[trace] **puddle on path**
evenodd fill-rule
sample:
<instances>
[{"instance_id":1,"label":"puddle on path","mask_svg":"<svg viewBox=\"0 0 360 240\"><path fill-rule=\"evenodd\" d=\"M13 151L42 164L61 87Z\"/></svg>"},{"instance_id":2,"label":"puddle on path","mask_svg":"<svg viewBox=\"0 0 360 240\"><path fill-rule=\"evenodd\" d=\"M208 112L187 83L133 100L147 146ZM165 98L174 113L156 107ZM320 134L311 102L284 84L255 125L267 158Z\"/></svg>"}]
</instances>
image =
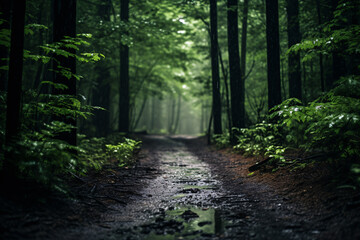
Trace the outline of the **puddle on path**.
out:
<instances>
[{"instance_id":1,"label":"puddle on path","mask_svg":"<svg viewBox=\"0 0 360 240\"><path fill-rule=\"evenodd\" d=\"M119 228L116 235L131 239L190 239L202 237L209 237L218 235L222 233L224 229L224 223L221 219L219 212L214 206L214 200L222 196L220 183L211 175L210 167L188 151L186 147L183 143L166 138L161 138L157 148L153 150L159 158L159 166L161 174L155 179L149 180L148 187L143 190L140 194L147 197L126 206L125 213L122 210L122 216L115 217L114 221L122 220L123 227ZM125 214L129 221L125 221L124 213Z\"/></svg>"},{"instance_id":2,"label":"puddle on path","mask_svg":"<svg viewBox=\"0 0 360 240\"><path fill-rule=\"evenodd\" d=\"M175 239L182 239L180 238L193 239L203 237L219 236L224 232L225 224L221 218L218 210L213 208L201 208L190 206L178 206L173 209L165 211L163 215L155 219L155 223L141 226L141 231L151 231L145 238L150 240Z\"/></svg>"}]
</instances>

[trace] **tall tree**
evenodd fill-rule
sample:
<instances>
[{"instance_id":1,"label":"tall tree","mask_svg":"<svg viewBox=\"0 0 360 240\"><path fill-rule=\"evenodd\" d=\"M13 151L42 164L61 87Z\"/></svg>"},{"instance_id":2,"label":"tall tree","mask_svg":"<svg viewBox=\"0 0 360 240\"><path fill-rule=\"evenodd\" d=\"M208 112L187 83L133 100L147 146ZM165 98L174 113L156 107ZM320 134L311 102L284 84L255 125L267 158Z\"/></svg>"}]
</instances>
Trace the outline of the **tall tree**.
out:
<instances>
[{"instance_id":1,"label":"tall tree","mask_svg":"<svg viewBox=\"0 0 360 240\"><path fill-rule=\"evenodd\" d=\"M21 103L22 82L23 64L24 29L26 0L14 0L13 9L11 29L11 42L10 49L9 72L8 77L9 81L8 85L7 100L6 125L6 143L9 147L16 140L20 132L21 122L20 123ZM2 167L1 180L2 181L15 176L17 170L16 165L16 158L10 154L14 152L6 152L5 156L5 160ZM11 181L8 185L12 185Z\"/></svg>"},{"instance_id":2,"label":"tall tree","mask_svg":"<svg viewBox=\"0 0 360 240\"><path fill-rule=\"evenodd\" d=\"M278 0L266 0L266 27L267 49L267 64L268 86L268 108L270 109L276 105L281 103L281 90L280 67L280 55L279 32L278 4Z\"/></svg>"},{"instance_id":3,"label":"tall tree","mask_svg":"<svg viewBox=\"0 0 360 240\"><path fill-rule=\"evenodd\" d=\"M3 21L1 25L0 24L0 29L3 30L10 29L10 17L11 1L9 0L1 0L0 3L0 10L1 14L0 17ZM0 45L0 67L5 66L8 64L6 60L8 56L8 47L6 46ZM3 70L0 70L0 91L5 91L7 87L7 71Z\"/></svg>"},{"instance_id":4,"label":"tall tree","mask_svg":"<svg viewBox=\"0 0 360 240\"><path fill-rule=\"evenodd\" d=\"M244 83L241 72L239 51L238 26L238 0L227 0L227 19L228 47L230 76L231 98L232 127L241 128L245 127L245 92Z\"/></svg>"},{"instance_id":5,"label":"tall tree","mask_svg":"<svg viewBox=\"0 0 360 240\"><path fill-rule=\"evenodd\" d=\"M291 52L288 56L288 66L289 88L289 97L294 98L302 99L302 92L301 75L300 54L299 52L295 53ZM299 0L287 0L287 23L288 45L289 48L298 43L300 43L301 39L299 20Z\"/></svg>"},{"instance_id":6,"label":"tall tree","mask_svg":"<svg viewBox=\"0 0 360 240\"><path fill-rule=\"evenodd\" d=\"M65 38L65 36L76 37L76 0L54 0L54 8L53 37L53 41L58 42ZM63 84L67 86L67 89L54 89L53 94L60 94L76 96L76 80L73 76L69 79L59 72L55 72L54 77L54 82ZM71 71L72 74L76 74L76 60L75 58L60 56L56 56L56 61L54 61L54 66L56 70L60 66L67 69ZM64 122L73 126L74 128L69 132L65 132L60 134L59 138L67 142L72 145L76 145L76 119L58 119ZM70 52L75 53L75 49L67 49L65 50Z\"/></svg>"},{"instance_id":7,"label":"tall tree","mask_svg":"<svg viewBox=\"0 0 360 240\"><path fill-rule=\"evenodd\" d=\"M110 107L110 84L109 86L110 73L108 67L104 63L100 62L95 67L95 69L97 76L96 80L97 84L96 88L93 89L92 102L94 106L98 106L103 108L106 110L96 110L92 113L94 114L93 118L93 122L96 127L96 137L103 137L107 135L109 131L110 117L109 111Z\"/></svg>"},{"instance_id":8,"label":"tall tree","mask_svg":"<svg viewBox=\"0 0 360 240\"><path fill-rule=\"evenodd\" d=\"M129 47L125 44L121 43L120 50L120 86L119 95L120 93L119 100L119 132L129 132L129 119L130 109L129 78ZM127 23L129 19L129 0L121 0L121 10L120 15L121 21ZM129 34L126 31L125 34Z\"/></svg>"},{"instance_id":9,"label":"tall tree","mask_svg":"<svg viewBox=\"0 0 360 240\"><path fill-rule=\"evenodd\" d=\"M92 92L92 102L94 106L98 106L103 108L106 110L95 110L93 113L93 122L96 127L96 136L103 137L107 135L109 131L110 117L110 111L109 113L110 105L110 85L109 80L111 76L109 66L109 62L105 61L101 61L95 65L96 79L96 87L93 87ZM111 10L113 6L111 1L105 1L97 6L97 13L101 20L107 23L111 21ZM99 38L108 37L104 36L104 32L101 32ZM98 46L97 49L101 49Z\"/></svg>"},{"instance_id":10,"label":"tall tree","mask_svg":"<svg viewBox=\"0 0 360 240\"><path fill-rule=\"evenodd\" d=\"M245 82L246 70L246 55L247 41L247 37L248 19L248 10L249 0L244 0L243 11L242 22L242 26L241 45L241 55L240 60L241 68L242 78Z\"/></svg>"},{"instance_id":11,"label":"tall tree","mask_svg":"<svg viewBox=\"0 0 360 240\"><path fill-rule=\"evenodd\" d=\"M212 92L213 106L214 128L214 134L221 134L222 132L221 104L220 87L219 67L218 52L218 41L217 18L217 0L210 0L210 29L211 35L210 39L211 45L211 56L212 78Z\"/></svg>"}]
</instances>

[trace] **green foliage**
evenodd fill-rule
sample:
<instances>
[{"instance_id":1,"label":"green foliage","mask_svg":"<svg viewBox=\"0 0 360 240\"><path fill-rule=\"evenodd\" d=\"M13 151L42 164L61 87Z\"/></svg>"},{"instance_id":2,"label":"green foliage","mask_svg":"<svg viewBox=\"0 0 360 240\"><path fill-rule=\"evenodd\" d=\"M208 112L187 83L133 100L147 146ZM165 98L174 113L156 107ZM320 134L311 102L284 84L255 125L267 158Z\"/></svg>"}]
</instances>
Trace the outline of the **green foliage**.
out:
<instances>
[{"instance_id":1,"label":"green foliage","mask_svg":"<svg viewBox=\"0 0 360 240\"><path fill-rule=\"evenodd\" d=\"M268 123L263 122L249 128L240 129L239 132L236 136L238 140L238 144L234 146L234 149L248 156L254 156L263 155L275 158L276 159L283 159L282 153L285 151L285 147L281 146L279 139L281 135L278 124L274 124Z\"/></svg>"},{"instance_id":2,"label":"green foliage","mask_svg":"<svg viewBox=\"0 0 360 240\"><path fill-rule=\"evenodd\" d=\"M105 163L106 163L108 159L108 155L107 155L105 146L107 141L105 138L88 138L87 139L85 135L80 135L78 136L79 142L79 146L80 150L78 154L78 157L80 161L84 163L88 163L85 169L91 169L100 170Z\"/></svg>"},{"instance_id":3,"label":"green foliage","mask_svg":"<svg viewBox=\"0 0 360 240\"><path fill-rule=\"evenodd\" d=\"M132 166L135 162L134 154L139 150L141 145L141 141L138 141L124 137L120 134L114 134L104 138L92 138L88 139L83 135L79 145L80 150L79 155L79 160L83 163L84 167L83 169L91 169L100 170L104 164L108 164L110 160L114 160L118 162L118 166L123 167L127 167Z\"/></svg>"},{"instance_id":4,"label":"green foliage","mask_svg":"<svg viewBox=\"0 0 360 240\"><path fill-rule=\"evenodd\" d=\"M8 145L6 150L12 153L14 161L17 166L19 173L19 177L32 179L49 187L64 191L63 181L62 181L64 174L84 174L90 169L100 169L103 164L107 160L106 155L105 141L101 139L82 140L78 147L61 140L60 136L65 133L72 131L75 127L66 123L67 120L71 119L75 120L81 117L85 119L92 115L92 110L101 108L83 105L81 96L45 94L41 92L41 88L46 86L51 89L58 89L63 90L67 89L67 85L45 80L40 83L40 87L36 90L28 90L23 93L22 118L22 125L21 134L15 143ZM81 34L74 38L67 37L61 41L45 45L41 47L44 54L33 54L26 50L23 58L38 61L42 64L46 64L52 61L57 61L57 57L61 57L74 58L83 63L94 63L104 57L102 54L94 53L80 53L76 54L73 50L79 50L79 46L89 44L83 39L91 37L91 35ZM72 73L70 70L59 65L57 69L52 69L52 71L60 73L71 81L80 80L82 76ZM1 145L2 147L5 131L5 120L2 116L0 129ZM27 26L27 33L33 34L33 28L45 29L45 27L35 24ZM1 107L2 113L6 111L5 95L1 94Z\"/></svg>"},{"instance_id":5,"label":"green foliage","mask_svg":"<svg viewBox=\"0 0 360 240\"><path fill-rule=\"evenodd\" d=\"M360 26L357 24L352 22L352 18L359 14L358 2L354 0L341 0L334 12L334 18L330 21L326 23L322 30L322 37L317 37L313 39L308 39L304 40L299 44L292 46L288 51L292 51L296 52L301 51L305 53L305 54L302 60L305 61L311 60L318 52L327 55L336 52L345 55L355 55L360 53Z\"/></svg>"},{"instance_id":6,"label":"green foliage","mask_svg":"<svg viewBox=\"0 0 360 240\"><path fill-rule=\"evenodd\" d=\"M213 140L214 140L217 147L220 148L224 148L230 146L230 136L229 132L226 132L222 134L216 134L213 136Z\"/></svg>"},{"instance_id":7,"label":"green foliage","mask_svg":"<svg viewBox=\"0 0 360 240\"><path fill-rule=\"evenodd\" d=\"M328 93L305 106L297 99L288 99L272 109L268 121L245 129L240 129L237 135L238 140L238 144L233 148L246 155L265 155L273 158L272 162L278 165L289 164L296 168L303 168L308 164L304 162L296 162L301 159L286 158L287 150L296 149L304 151L308 153L315 152L320 152L326 154L340 166L345 169L349 169L350 174L354 175L357 180L360 180L359 174L360 150L360 77L356 76L352 76L342 78L336 87Z\"/></svg>"},{"instance_id":8,"label":"green foliage","mask_svg":"<svg viewBox=\"0 0 360 240\"><path fill-rule=\"evenodd\" d=\"M117 164L121 167L124 167L131 166L135 163L134 161L135 159L133 158L134 152L135 152L140 149L141 143L141 141L137 141L132 139L127 138L123 138L123 142L120 142L114 145L110 144L106 144L106 151L109 156L113 159L118 161L119 163Z\"/></svg>"},{"instance_id":9,"label":"green foliage","mask_svg":"<svg viewBox=\"0 0 360 240\"><path fill-rule=\"evenodd\" d=\"M62 122L54 121L47 124L43 124L42 129L38 131L24 131L17 144L10 146L11 149L6 150L13 152L17 157L17 163L22 178L30 178L35 180L50 187L53 187L58 189L62 188L61 174L68 172L76 174L82 168L82 164L77 159L76 154L78 148L54 137L60 133L70 131L73 127Z\"/></svg>"}]
</instances>

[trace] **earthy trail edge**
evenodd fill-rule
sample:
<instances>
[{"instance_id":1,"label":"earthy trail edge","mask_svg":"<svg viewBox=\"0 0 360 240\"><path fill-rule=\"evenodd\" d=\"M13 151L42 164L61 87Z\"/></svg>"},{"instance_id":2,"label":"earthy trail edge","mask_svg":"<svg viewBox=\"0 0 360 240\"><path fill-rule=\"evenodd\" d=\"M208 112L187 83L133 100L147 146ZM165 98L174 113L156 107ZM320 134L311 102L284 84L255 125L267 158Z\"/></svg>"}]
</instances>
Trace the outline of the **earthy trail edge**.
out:
<instances>
[{"instance_id":1,"label":"earthy trail edge","mask_svg":"<svg viewBox=\"0 0 360 240\"><path fill-rule=\"evenodd\" d=\"M278 179L266 179L258 174L247 178L247 168L255 161L251 159L243 159L239 156L209 149L201 139L184 137L145 136L143 147L137 168L124 170L112 167L101 173L72 181L72 190L75 196L74 200L66 200L53 196L47 196L46 204L40 203L30 206L14 205L11 201L1 198L0 217L1 222L0 227L4 239L221 239L356 239L359 235L359 214L356 196L339 193L317 194L310 191L317 186L306 185L305 179L292 179L286 173L267 174ZM324 197L322 205L315 200ZM313 198L306 198L307 193L312 193ZM346 204L338 205L345 200ZM323 185L322 189L329 189Z\"/></svg>"}]
</instances>

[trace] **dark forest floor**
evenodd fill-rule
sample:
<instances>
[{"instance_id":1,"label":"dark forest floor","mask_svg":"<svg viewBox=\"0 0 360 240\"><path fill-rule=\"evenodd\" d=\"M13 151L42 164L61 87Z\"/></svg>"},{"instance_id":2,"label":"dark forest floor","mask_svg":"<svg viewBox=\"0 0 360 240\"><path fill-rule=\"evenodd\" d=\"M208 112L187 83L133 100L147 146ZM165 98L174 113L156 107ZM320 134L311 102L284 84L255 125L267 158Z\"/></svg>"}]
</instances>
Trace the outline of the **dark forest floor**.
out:
<instances>
[{"instance_id":1,"label":"dark forest floor","mask_svg":"<svg viewBox=\"0 0 360 240\"><path fill-rule=\"evenodd\" d=\"M293 171L287 168L281 169L275 173L260 171L249 177L248 167L257 161L252 158L245 158L225 150L217 150L206 145L204 138L152 136L144 136L142 149L138 156L138 163L135 168L127 169L119 168L113 165L106 166L103 171L79 178L69 178L70 197L65 197L61 194L29 188L23 199L13 199L0 194L0 239L230 239L360 239L360 194L350 189L338 189L338 183L333 181L331 169L323 165Z\"/></svg>"}]
</instances>

